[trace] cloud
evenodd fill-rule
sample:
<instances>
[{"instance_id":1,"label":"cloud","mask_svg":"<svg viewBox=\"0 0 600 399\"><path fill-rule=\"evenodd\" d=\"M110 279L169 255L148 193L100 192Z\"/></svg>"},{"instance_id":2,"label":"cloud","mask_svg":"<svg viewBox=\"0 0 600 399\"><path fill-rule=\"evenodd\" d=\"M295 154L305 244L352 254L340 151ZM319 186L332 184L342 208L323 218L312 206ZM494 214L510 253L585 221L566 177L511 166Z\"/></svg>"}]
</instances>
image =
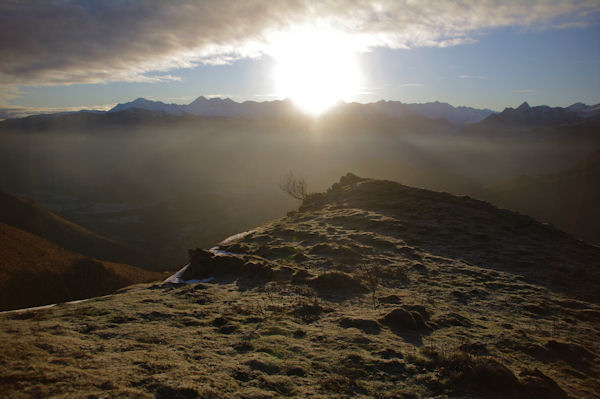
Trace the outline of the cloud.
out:
<instances>
[{"instance_id":1,"label":"cloud","mask_svg":"<svg viewBox=\"0 0 600 399\"><path fill-rule=\"evenodd\" d=\"M561 28L568 26L584 26L599 19L600 5L597 0L480 1L476 0L379 0L375 1L347 0L251 0L190 1L126 0L117 1L95 0L33 0L0 2L0 87L12 90L11 95L18 95L15 88L24 85L55 85L120 81L154 82L178 79L166 72L181 68L190 68L201 63L210 64L230 63L242 58L251 58L274 54L274 43L282 38L289 29L300 26L322 30L330 30L346 36L356 51L368 51L374 47L409 48L428 46L447 47L475 41L479 35L490 29L508 26L536 29Z\"/></svg>"},{"instance_id":2,"label":"cloud","mask_svg":"<svg viewBox=\"0 0 600 399\"><path fill-rule=\"evenodd\" d=\"M405 83L401 85L404 87L420 87L424 85L420 83L419 83Z\"/></svg>"}]
</instances>

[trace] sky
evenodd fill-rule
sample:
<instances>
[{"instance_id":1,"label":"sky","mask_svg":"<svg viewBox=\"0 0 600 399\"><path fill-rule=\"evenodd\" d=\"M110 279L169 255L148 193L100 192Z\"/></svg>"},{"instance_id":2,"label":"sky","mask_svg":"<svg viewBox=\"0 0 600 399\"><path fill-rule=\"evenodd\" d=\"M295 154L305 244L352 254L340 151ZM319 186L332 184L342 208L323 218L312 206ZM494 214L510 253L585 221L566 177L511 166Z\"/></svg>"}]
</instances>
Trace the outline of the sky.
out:
<instances>
[{"instance_id":1,"label":"sky","mask_svg":"<svg viewBox=\"0 0 600 399\"><path fill-rule=\"evenodd\" d=\"M436 101L497 110L527 101L532 105L566 106L579 101L589 104L600 103L600 0L525 1L477 0L361 0L276 0L135 1L75 0L0 1L0 117L74 109L103 109L141 97L171 103L187 104L199 96L261 101L291 98L300 106L323 108L335 100L366 102L393 100L410 103Z\"/></svg>"}]
</instances>

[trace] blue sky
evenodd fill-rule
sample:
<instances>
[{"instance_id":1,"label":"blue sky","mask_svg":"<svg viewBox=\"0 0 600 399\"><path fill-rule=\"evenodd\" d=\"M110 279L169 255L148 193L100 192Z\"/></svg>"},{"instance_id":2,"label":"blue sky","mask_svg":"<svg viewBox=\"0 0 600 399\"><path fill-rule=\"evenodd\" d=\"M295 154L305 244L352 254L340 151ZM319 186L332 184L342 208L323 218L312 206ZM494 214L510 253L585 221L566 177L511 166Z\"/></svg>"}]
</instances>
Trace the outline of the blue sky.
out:
<instances>
[{"instance_id":1,"label":"blue sky","mask_svg":"<svg viewBox=\"0 0 600 399\"><path fill-rule=\"evenodd\" d=\"M51 109L84 108L104 108L140 97L176 103L188 103L200 95L229 97L237 101L250 100L262 101L282 98L289 94L278 91L275 75L279 54L272 44L295 26L293 21L281 27L270 20L287 13L301 26L310 26L312 19L302 19L309 11L301 7L276 10L267 2L260 8L257 0L250 10L215 9L215 2L188 2L189 10L162 10L163 3L152 3L154 8L142 8L145 3L129 1L129 13L101 2L50 2L35 15L24 6L1 5L5 28L45 22L28 36L28 32L4 50L13 57L0 63L0 108L20 110L29 113ZM435 4L435 21L431 21L431 7L416 7L413 2L378 2L365 9L365 1L348 15L333 6L319 10L319 32L343 32L339 44L352 46L362 78L351 100L370 103L381 99L408 102L444 101L453 104L498 110L527 101L533 105L566 106L579 101L590 104L600 102L600 2L574 0L560 2L544 1L518 2L504 1L480 2L458 1L451 7L439 8L452 2L422 2ZM66 8L77 16L66 26L62 20ZM187 18L194 11L206 18L205 22ZM237 21L234 29L221 29L224 21ZM156 21L150 35L146 30L151 21ZM240 19L244 12L252 17ZM108 31L103 24L112 24ZM333 62L327 59L314 62Z\"/></svg>"}]
</instances>

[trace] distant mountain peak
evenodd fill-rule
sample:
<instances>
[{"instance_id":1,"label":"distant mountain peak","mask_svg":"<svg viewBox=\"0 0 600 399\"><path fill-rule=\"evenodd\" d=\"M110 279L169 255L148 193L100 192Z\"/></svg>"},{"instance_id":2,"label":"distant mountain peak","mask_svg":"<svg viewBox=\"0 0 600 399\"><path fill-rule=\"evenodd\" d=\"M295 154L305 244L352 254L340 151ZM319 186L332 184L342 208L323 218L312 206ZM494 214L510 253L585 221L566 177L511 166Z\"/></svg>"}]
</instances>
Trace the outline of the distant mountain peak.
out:
<instances>
[{"instance_id":1,"label":"distant mountain peak","mask_svg":"<svg viewBox=\"0 0 600 399\"><path fill-rule=\"evenodd\" d=\"M585 104L581 102L578 102L573 104L566 108L568 110L577 114L581 117L587 118L596 116L600 115L600 104L590 105Z\"/></svg>"},{"instance_id":2,"label":"distant mountain peak","mask_svg":"<svg viewBox=\"0 0 600 399\"><path fill-rule=\"evenodd\" d=\"M532 107L527 102L523 102L518 108L506 108L500 113L489 116L478 124L487 128L491 127L503 129L524 128L534 128L554 126L567 125L581 122L585 119L597 115L598 111L591 107L584 104L574 104L568 108L558 107L552 107L545 105L540 105ZM468 131L473 131L478 127L472 127Z\"/></svg>"}]
</instances>

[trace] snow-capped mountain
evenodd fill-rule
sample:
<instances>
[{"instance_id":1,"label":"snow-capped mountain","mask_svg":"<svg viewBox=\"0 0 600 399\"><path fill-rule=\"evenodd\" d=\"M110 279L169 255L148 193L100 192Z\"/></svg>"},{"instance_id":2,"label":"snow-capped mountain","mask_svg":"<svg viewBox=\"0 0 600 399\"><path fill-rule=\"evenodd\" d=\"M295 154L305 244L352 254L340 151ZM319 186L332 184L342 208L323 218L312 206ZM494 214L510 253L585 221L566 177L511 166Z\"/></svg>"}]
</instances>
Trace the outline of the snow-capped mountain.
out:
<instances>
[{"instance_id":1,"label":"snow-capped mountain","mask_svg":"<svg viewBox=\"0 0 600 399\"><path fill-rule=\"evenodd\" d=\"M151 111L157 111L164 112L169 114L178 115L182 115L183 113L182 106L177 104L166 104L160 101L148 100L144 98L137 98L136 100L126 103L120 103L107 112L116 112L123 111L136 108L139 109L143 109Z\"/></svg>"}]
</instances>

